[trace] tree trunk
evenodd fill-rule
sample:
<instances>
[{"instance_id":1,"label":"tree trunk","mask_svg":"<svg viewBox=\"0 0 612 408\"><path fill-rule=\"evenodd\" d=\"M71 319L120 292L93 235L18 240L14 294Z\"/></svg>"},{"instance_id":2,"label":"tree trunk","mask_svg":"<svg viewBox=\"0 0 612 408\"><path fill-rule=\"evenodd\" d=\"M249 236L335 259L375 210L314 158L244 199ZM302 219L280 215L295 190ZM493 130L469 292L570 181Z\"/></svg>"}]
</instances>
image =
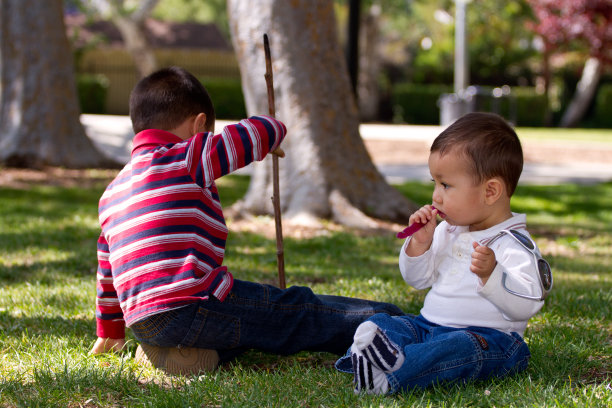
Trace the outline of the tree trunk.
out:
<instances>
[{"instance_id":1,"label":"tree trunk","mask_svg":"<svg viewBox=\"0 0 612 408\"><path fill-rule=\"evenodd\" d=\"M586 112L595 94L602 72L602 65L600 60L594 57L590 57L586 62L583 70L581 78L577 85L576 91L572 99L561 120L560 127L576 127Z\"/></svg>"},{"instance_id":2,"label":"tree trunk","mask_svg":"<svg viewBox=\"0 0 612 408\"><path fill-rule=\"evenodd\" d=\"M386 182L374 165L359 134L359 119L343 55L337 40L336 25L332 2L325 0L262 0L254 1L228 0L228 11L233 44L240 66L246 105L250 115L268 113L264 76L265 66L262 39L264 33L269 34L273 65L277 117L288 126L288 135L282 146L288 155L280 163L280 195L284 216L296 222L321 218L332 218L346 225L361 226L372 226L370 217L405 222L416 207ZM243 210L258 214L272 214L271 162L267 160L256 164L249 188L240 205Z\"/></svg>"},{"instance_id":3,"label":"tree trunk","mask_svg":"<svg viewBox=\"0 0 612 408\"><path fill-rule=\"evenodd\" d=\"M81 4L84 8L89 16L95 16L111 21L119 31L122 37L125 48L132 58L140 76L144 77L156 70L158 66L157 59L146 35L146 21L160 0L139 0L136 2L128 0L107 0L85 1L81 0Z\"/></svg>"},{"instance_id":4,"label":"tree trunk","mask_svg":"<svg viewBox=\"0 0 612 408\"><path fill-rule=\"evenodd\" d=\"M350 83L356 97L359 90L357 86L359 78L359 52L361 17L361 0L349 0L348 4L349 8L347 31L346 59Z\"/></svg>"},{"instance_id":5,"label":"tree trunk","mask_svg":"<svg viewBox=\"0 0 612 408\"><path fill-rule=\"evenodd\" d=\"M63 21L62 0L0 0L0 162L7 166L36 167L51 165L75 168L116 166L115 162L104 157L87 137L79 119L80 114L77 97L73 60Z\"/></svg>"},{"instance_id":6,"label":"tree trunk","mask_svg":"<svg viewBox=\"0 0 612 408\"><path fill-rule=\"evenodd\" d=\"M120 32L124 42L126 50L131 56L138 70L140 77L144 77L154 72L157 68L157 60L145 34L145 25L144 21L135 21L129 17L125 17L121 15L117 15L113 17L113 22Z\"/></svg>"},{"instance_id":7,"label":"tree trunk","mask_svg":"<svg viewBox=\"0 0 612 408\"><path fill-rule=\"evenodd\" d=\"M360 117L361 121L373 121L377 120L379 116L380 90L379 76L380 76L382 58L379 52L381 46L380 35L380 6L374 3L368 10L362 21L360 33L359 73L358 90L357 94L358 98Z\"/></svg>"},{"instance_id":8,"label":"tree trunk","mask_svg":"<svg viewBox=\"0 0 612 408\"><path fill-rule=\"evenodd\" d=\"M158 66L157 60L147 38L145 26L146 20L156 6L159 0L141 0L136 4L137 8L129 12L124 0L118 2L106 1L111 11L111 19L122 35L126 49L132 57L141 77L145 77L155 71Z\"/></svg>"}]
</instances>

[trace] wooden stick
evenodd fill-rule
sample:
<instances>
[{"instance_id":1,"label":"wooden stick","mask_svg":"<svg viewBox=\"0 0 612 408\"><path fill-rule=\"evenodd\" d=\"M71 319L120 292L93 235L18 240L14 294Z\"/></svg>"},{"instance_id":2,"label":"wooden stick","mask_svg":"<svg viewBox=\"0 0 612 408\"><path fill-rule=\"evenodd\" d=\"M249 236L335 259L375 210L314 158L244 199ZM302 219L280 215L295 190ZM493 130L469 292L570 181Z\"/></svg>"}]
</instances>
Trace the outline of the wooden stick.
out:
<instances>
[{"instance_id":1,"label":"wooden stick","mask_svg":"<svg viewBox=\"0 0 612 408\"><path fill-rule=\"evenodd\" d=\"M284 264L284 253L280 203L279 188L279 158L277 154L272 154L273 172L273 193L272 200L274 209L276 233L277 259L279 280L279 286L282 290L286 288ZM267 33L263 35L266 67L265 77L267 88L269 111L270 116L275 117L275 103L273 83L273 77L270 48Z\"/></svg>"}]
</instances>

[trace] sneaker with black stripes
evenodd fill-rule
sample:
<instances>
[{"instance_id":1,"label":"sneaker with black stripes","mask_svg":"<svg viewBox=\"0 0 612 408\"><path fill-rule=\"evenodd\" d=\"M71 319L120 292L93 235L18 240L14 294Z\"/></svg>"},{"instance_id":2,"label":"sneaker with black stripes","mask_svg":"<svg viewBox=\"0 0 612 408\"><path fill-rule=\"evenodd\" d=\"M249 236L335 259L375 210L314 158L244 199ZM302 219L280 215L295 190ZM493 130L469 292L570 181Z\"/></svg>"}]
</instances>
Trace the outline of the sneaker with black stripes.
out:
<instances>
[{"instance_id":1,"label":"sneaker with black stripes","mask_svg":"<svg viewBox=\"0 0 612 408\"><path fill-rule=\"evenodd\" d=\"M400 368L404 361L404 356L402 352L386 335L376 324L371 321L367 321L359 325L354 336L353 347L362 352L365 357L377 368L386 372L393 372Z\"/></svg>"}]
</instances>

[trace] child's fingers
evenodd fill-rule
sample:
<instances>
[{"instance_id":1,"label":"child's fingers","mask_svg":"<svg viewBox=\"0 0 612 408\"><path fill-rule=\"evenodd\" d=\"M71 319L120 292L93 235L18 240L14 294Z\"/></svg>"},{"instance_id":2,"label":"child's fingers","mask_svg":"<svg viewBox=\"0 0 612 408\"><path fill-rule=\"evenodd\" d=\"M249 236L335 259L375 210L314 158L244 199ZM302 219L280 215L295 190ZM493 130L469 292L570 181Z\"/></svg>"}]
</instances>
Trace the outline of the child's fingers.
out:
<instances>
[{"instance_id":1,"label":"child's fingers","mask_svg":"<svg viewBox=\"0 0 612 408\"><path fill-rule=\"evenodd\" d=\"M276 148L276 149L271 152L273 154L279 157L283 158L285 157L285 153L283 149L279 147Z\"/></svg>"},{"instance_id":2,"label":"child's fingers","mask_svg":"<svg viewBox=\"0 0 612 408\"><path fill-rule=\"evenodd\" d=\"M473 247L474 249L473 256L476 254L486 256L494 256L494 253L492 249L486 246L482 245L481 245L477 242L473 242Z\"/></svg>"},{"instance_id":3,"label":"child's fingers","mask_svg":"<svg viewBox=\"0 0 612 408\"><path fill-rule=\"evenodd\" d=\"M470 269L472 272L480 276L486 275L487 277L491 273L495 266L496 262L495 254L491 249L486 246L483 246L474 241L473 246L474 250L471 256L472 257Z\"/></svg>"},{"instance_id":4,"label":"child's fingers","mask_svg":"<svg viewBox=\"0 0 612 408\"><path fill-rule=\"evenodd\" d=\"M433 217L433 213L432 209L430 205L425 205L418 210L414 213L411 216L409 220L410 223L417 222L424 224L425 224L430 221Z\"/></svg>"}]
</instances>

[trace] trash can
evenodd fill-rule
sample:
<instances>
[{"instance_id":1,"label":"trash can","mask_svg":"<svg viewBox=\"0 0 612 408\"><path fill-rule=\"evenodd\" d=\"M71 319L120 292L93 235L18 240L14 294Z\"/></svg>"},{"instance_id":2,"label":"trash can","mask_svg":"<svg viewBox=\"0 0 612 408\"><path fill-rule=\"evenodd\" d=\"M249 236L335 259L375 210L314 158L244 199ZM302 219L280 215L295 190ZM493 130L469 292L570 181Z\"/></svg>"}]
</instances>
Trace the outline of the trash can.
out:
<instances>
[{"instance_id":1,"label":"trash can","mask_svg":"<svg viewBox=\"0 0 612 408\"><path fill-rule=\"evenodd\" d=\"M451 124L460 117L467 113L474 111L474 105L473 107L474 100L473 95L469 92L464 92L461 94L454 93L448 94L442 94L438 100L438 105L440 112L440 125L447 126Z\"/></svg>"},{"instance_id":2,"label":"trash can","mask_svg":"<svg viewBox=\"0 0 612 408\"><path fill-rule=\"evenodd\" d=\"M479 111L486 112L492 112L501 115L513 124L516 124L517 116L517 104L516 99L513 95L510 86L506 85L492 89L487 87L471 85L466 89L457 93L442 94L437 102L440 112L440 125L447 126L451 124L460 117L467 113Z\"/></svg>"}]
</instances>

